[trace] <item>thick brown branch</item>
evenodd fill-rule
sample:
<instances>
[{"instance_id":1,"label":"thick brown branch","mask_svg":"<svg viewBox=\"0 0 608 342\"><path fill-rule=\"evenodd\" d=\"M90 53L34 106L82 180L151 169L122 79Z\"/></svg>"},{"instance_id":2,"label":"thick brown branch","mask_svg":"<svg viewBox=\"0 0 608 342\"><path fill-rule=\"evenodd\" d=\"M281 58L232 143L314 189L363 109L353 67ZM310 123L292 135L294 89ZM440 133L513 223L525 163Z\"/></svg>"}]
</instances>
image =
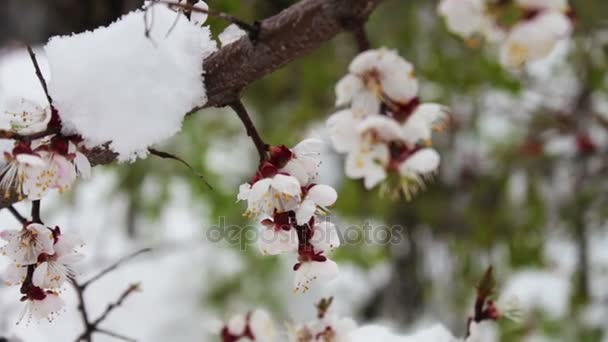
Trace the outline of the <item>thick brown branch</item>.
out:
<instances>
[{"instance_id":1,"label":"thick brown branch","mask_svg":"<svg viewBox=\"0 0 608 342\"><path fill-rule=\"evenodd\" d=\"M203 107L193 109L192 112L209 107L224 107L239 101L244 90L254 82L293 61L304 56L342 32L351 31L362 25L373 11L383 0L302 0L274 16L259 22L259 32L254 43L247 37L243 37L239 40L222 48L204 60L205 83L208 101ZM86 154L93 165L108 164L115 160L116 154L105 147L94 149ZM21 200L20 189L14 189L8 195L0 199L0 207L5 207Z\"/></svg>"}]
</instances>

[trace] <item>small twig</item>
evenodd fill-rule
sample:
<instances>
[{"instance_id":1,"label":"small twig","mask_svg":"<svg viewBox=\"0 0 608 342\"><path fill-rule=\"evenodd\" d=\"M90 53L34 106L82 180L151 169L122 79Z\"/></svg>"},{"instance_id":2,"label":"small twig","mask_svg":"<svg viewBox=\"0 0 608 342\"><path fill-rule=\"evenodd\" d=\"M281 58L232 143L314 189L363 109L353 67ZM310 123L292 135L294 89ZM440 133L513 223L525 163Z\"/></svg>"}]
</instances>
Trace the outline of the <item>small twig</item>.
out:
<instances>
[{"instance_id":1,"label":"small twig","mask_svg":"<svg viewBox=\"0 0 608 342\"><path fill-rule=\"evenodd\" d=\"M19 213L13 205L10 205L5 208L9 210L9 211L21 224L25 224L27 221L27 219Z\"/></svg>"},{"instance_id":2,"label":"small twig","mask_svg":"<svg viewBox=\"0 0 608 342\"><path fill-rule=\"evenodd\" d=\"M254 24L250 24L232 15L222 12L212 10L208 10L196 7L191 4L182 4L164 0L160 0L158 3L166 4L170 8L176 7L188 12L191 13L193 12L204 13L208 15L225 21L236 25L240 28L248 32L252 41L255 41L258 36L260 31L260 27L259 23Z\"/></svg>"},{"instance_id":3,"label":"small twig","mask_svg":"<svg viewBox=\"0 0 608 342\"><path fill-rule=\"evenodd\" d=\"M125 341L130 342L137 342L137 340L111 331L101 328L97 328L97 330L96 330L98 333L106 335L112 337L116 339Z\"/></svg>"},{"instance_id":4,"label":"small twig","mask_svg":"<svg viewBox=\"0 0 608 342\"><path fill-rule=\"evenodd\" d=\"M164 159L169 159L177 161L183 164L184 165L192 172L201 179L210 190L213 190L213 187L208 183L203 175L195 170L190 164L181 158L170 153L161 151L151 148L147 149L151 154Z\"/></svg>"},{"instance_id":5,"label":"small twig","mask_svg":"<svg viewBox=\"0 0 608 342\"><path fill-rule=\"evenodd\" d=\"M51 97L49 94L47 85L46 81L43 76L40 68L35 54L31 46L27 45L27 50L30 57L34 66L36 73L36 74L43 89L50 106L53 107L53 102Z\"/></svg>"},{"instance_id":6,"label":"small twig","mask_svg":"<svg viewBox=\"0 0 608 342\"><path fill-rule=\"evenodd\" d=\"M41 202L40 200L33 200L32 203L31 213L32 221L36 223L40 223L41 224L42 222L40 214L40 210Z\"/></svg>"},{"instance_id":7,"label":"small twig","mask_svg":"<svg viewBox=\"0 0 608 342\"><path fill-rule=\"evenodd\" d=\"M246 129L248 136L250 136L254 143L258 152L260 160L260 163L263 163L267 158L268 145L263 141L249 115L245 107L242 102L239 100L229 105L236 113L239 117L244 125Z\"/></svg>"},{"instance_id":8,"label":"small twig","mask_svg":"<svg viewBox=\"0 0 608 342\"><path fill-rule=\"evenodd\" d=\"M371 44L369 38L365 29L364 24L362 24L353 29L352 31L353 37L354 37L358 47L359 52L363 52L368 50L371 48Z\"/></svg>"},{"instance_id":9,"label":"small twig","mask_svg":"<svg viewBox=\"0 0 608 342\"><path fill-rule=\"evenodd\" d=\"M125 262L130 260L141 254L148 252L152 250L151 248L144 248L133 253L118 260L118 261L104 269L97 274L81 285L82 288L85 289L90 285L109 273L110 272L116 269Z\"/></svg>"},{"instance_id":10,"label":"small twig","mask_svg":"<svg viewBox=\"0 0 608 342\"><path fill-rule=\"evenodd\" d=\"M85 335L87 331L91 330L91 324L89 318L88 313L85 302L84 295L84 287L77 282L74 278L70 278L70 282L73 286L77 295L78 303L78 307L85 331L76 341L91 341L90 333L89 332L88 339L84 339L80 338Z\"/></svg>"},{"instance_id":11,"label":"small twig","mask_svg":"<svg viewBox=\"0 0 608 342\"><path fill-rule=\"evenodd\" d=\"M136 283L132 284L126 289L123 292L116 301L109 304L106 309L92 324L95 329L97 329L97 326L105 320L112 311L123 304L127 297L129 297L131 294L140 290L140 284Z\"/></svg>"},{"instance_id":12,"label":"small twig","mask_svg":"<svg viewBox=\"0 0 608 342\"><path fill-rule=\"evenodd\" d=\"M120 296L117 301L110 303L102 314L96 319L91 322L86 305L84 294L89 285L95 282L110 272L116 269L125 262L133 258L138 255L151 250L151 248L145 248L120 259L110 266L104 269L98 274L87 281L81 284L74 278L70 278L70 282L73 286L77 295L78 303L78 307L84 327L84 331L77 337L76 342L83 341L92 342L92 335L96 332L101 333L112 337L126 341L135 341L135 340L116 333L106 329L98 328L99 324L103 322L115 308L120 307L127 297L139 289L139 284L131 284Z\"/></svg>"}]
</instances>

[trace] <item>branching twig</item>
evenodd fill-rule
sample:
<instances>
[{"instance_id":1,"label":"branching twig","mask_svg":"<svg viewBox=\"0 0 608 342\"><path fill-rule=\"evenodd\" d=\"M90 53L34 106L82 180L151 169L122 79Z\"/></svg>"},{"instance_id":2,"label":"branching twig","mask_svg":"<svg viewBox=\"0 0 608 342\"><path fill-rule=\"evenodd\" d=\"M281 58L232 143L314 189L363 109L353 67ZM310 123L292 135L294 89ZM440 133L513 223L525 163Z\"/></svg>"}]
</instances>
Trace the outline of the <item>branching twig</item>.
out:
<instances>
[{"instance_id":1,"label":"branching twig","mask_svg":"<svg viewBox=\"0 0 608 342\"><path fill-rule=\"evenodd\" d=\"M109 304L104 312L96 320L91 320L87 309L84 294L86 290L90 285L117 268L125 262L143 253L152 250L149 248L145 248L120 259L116 262L100 272L87 281L81 284L75 278L69 278L77 295L78 303L78 309L80 313L84 328L84 332L81 333L76 340L77 342L81 341L92 342L92 335L96 332L104 334L125 341L135 341L135 340L105 329L98 327L109 315L113 310L122 305L128 296L139 290L139 284L131 284L119 297L116 301Z\"/></svg>"},{"instance_id":2,"label":"branching twig","mask_svg":"<svg viewBox=\"0 0 608 342\"><path fill-rule=\"evenodd\" d=\"M357 44L357 45L359 52L363 52L368 50L371 48L371 44L369 38L365 29L364 24L358 26L354 29L352 31L353 36Z\"/></svg>"},{"instance_id":3,"label":"branching twig","mask_svg":"<svg viewBox=\"0 0 608 342\"><path fill-rule=\"evenodd\" d=\"M213 190L213 187L208 183L203 175L195 170L190 164L181 158L170 153L161 151L151 148L147 149L151 154L164 159L169 159L177 161L183 164L184 165L192 172L201 179L210 190Z\"/></svg>"},{"instance_id":4,"label":"branching twig","mask_svg":"<svg viewBox=\"0 0 608 342\"><path fill-rule=\"evenodd\" d=\"M10 205L5 208L9 210L9 211L21 224L25 224L27 221L27 219L19 213L13 205Z\"/></svg>"},{"instance_id":5,"label":"branching twig","mask_svg":"<svg viewBox=\"0 0 608 342\"><path fill-rule=\"evenodd\" d=\"M259 155L260 163L263 163L267 158L268 145L263 141L249 115L243 103L239 100L232 103L230 106L236 113L239 117L246 129L248 136L250 136L254 143Z\"/></svg>"},{"instance_id":6,"label":"branching twig","mask_svg":"<svg viewBox=\"0 0 608 342\"><path fill-rule=\"evenodd\" d=\"M56 134L60 133L60 129L57 127L50 127L43 131L25 135L21 134L11 131L4 130L0 130L0 139L11 139L23 141L30 141L42 138L47 136Z\"/></svg>"},{"instance_id":7,"label":"branching twig","mask_svg":"<svg viewBox=\"0 0 608 342\"><path fill-rule=\"evenodd\" d=\"M132 284L126 289L123 292L116 301L109 304L106 309L92 324L95 328L108 317L109 314L115 309L123 304L123 303L129 295L140 290L140 284L136 283Z\"/></svg>"},{"instance_id":8,"label":"branching twig","mask_svg":"<svg viewBox=\"0 0 608 342\"><path fill-rule=\"evenodd\" d=\"M111 331L101 328L97 328L97 330L96 330L98 333L106 335L112 337L116 339L125 341L130 342L136 342L137 340Z\"/></svg>"},{"instance_id":9,"label":"branching twig","mask_svg":"<svg viewBox=\"0 0 608 342\"><path fill-rule=\"evenodd\" d=\"M151 248L144 248L133 253L118 260L118 261L104 269L97 274L81 285L82 288L85 289L90 285L117 268L124 263L132 259L141 254L151 251Z\"/></svg>"}]
</instances>

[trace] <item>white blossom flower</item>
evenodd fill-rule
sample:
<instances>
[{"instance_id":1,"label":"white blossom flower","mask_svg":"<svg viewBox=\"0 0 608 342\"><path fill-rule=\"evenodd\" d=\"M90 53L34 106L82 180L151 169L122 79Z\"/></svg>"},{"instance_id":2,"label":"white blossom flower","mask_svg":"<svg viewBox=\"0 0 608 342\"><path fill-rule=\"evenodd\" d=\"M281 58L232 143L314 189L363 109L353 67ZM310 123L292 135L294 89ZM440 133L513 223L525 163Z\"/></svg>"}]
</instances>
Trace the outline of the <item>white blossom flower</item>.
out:
<instances>
[{"instance_id":1,"label":"white blossom flower","mask_svg":"<svg viewBox=\"0 0 608 342\"><path fill-rule=\"evenodd\" d=\"M43 253L48 254L53 254L54 250L53 245L54 241L52 231L43 225L36 223L32 223L20 230L8 230L0 233L0 237L8 243L0 249L1 253L7 256L18 266L36 264L39 255Z\"/></svg>"},{"instance_id":2,"label":"white blossom flower","mask_svg":"<svg viewBox=\"0 0 608 342\"><path fill-rule=\"evenodd\" d=\"M46 161L38 155L33 153L18 153L14 155L9 154L5 154L5 158L7 162L1 173L0 185L0 189L4 194L4 196L8 198L11 194L13 190L23 191L24 182L32 176L38 169L47 167Z\"/></svg>"},{"instance_id":3,"label":"white blossom flower","mask_svg":"<svg viewBox=\"0 0 608 342\"><path fill-rule=\"evenodd\" d=\"M68 277L74 275L73 266L83 258L83 255L77 252L77 247L82 246L82 241L76 234L61 234L57 237L57 241L54 246L54 254L50 255L43 254L42 258L39 257L38 264L33 274L32 283L36 286L49 289L58 288L66 281Z\"/></svg>"},{"instance_id":4,"label":"white blossom flower","mask_svg":"<svg viewBox=\"0 0 608 342\"><path fill-rule=\"evenodd\" d=\"M76 167L67 158L57 153L43 151L39 153L45 162L45 166L29 167L22 185L23 192L29 199L34 200L42 198L50 189L56 189L63 192L69 189L77 178Z\"/></svg>"},{"instance_id":5,"label":"white blossom flower","mask_svg":"<svg viewBox=\"0 0 608 342\"><path fill-rule=\"evenodd\" d=\"M414 145L419 142L423 142L430 143L433 131L438 131L443 130L446 125L448 114L448 108L442 105L433 103L425 103L418 106L403 125L402 130L403 139L411 145Z\"/></svg>"},{"instance_id":6,"label":"white blossom flower","mask_svg":"<svg viewBox=\"0 0 608 342\"><path fill-rule=\"evenodd\" d=\"M366 189L370 189L374 187L387 177L386 167L390 158L389 149L387 145L383 143L376 143L368 140L364 140L347 155L345 166L345 172L348 177L354 179L364 179L364 185Z\"/></svg>"},{"instance_id":7,"label":"white blossom flower","mask_svg":"<svg viewBox=\"0 0 608 342\"><path fill-rule=\"evenodd\" d=\"M255 310L250 314L249 319L249 326L254 337L256 342L271 342L276 340L277 334L274 322L270 316L266 311L262 310Z\"/></svg>"},{"instance_id":8,"label":"white blossom flower","mask_svg":"<svg viewBox=\"0 0 608 342\"><path fill-rule=\"evenodd\" d=\"M294 292L307 292L310 288L311 283L316 280L327 281L334 279L338 275L339 271L338 265L333 261L329 259L325 259L324 261L316 261L312 260L298 263L295 271L294 288Z\"/></svg>"},{"instance_id":9,"label":"white blossom flower","mask_svg":"<svg viewBox=\"0 0 608 342\"><path fill-rule=\"evenodd\" d=\"M399 172L401 176L400 183L400 187L395 190L401 190L408 200L412 198L417 192L424 188L426 178L438 169L440 161L440 156L437 151L431 148L424 148L415 152L399 165Z\"/></svg>"},{"instance_id":10,"label":"white blossom flower","mask_svg":"<svg viewBox=\"0 0 608 342\"><path fill-rule=\"evenodd\" d=\"M359 144L360 137L357 131L357 128L362 119L356 117L352 110L348 109L349 110L342 110L331 115L326 122L330 137L335 150L340 153L347 153L351 151L353 147Z\"/></svg>"},{"instance_id":11,"label":"white blossom flower","mask_svg":"<svg viewBox=\"0 0 608 342\"><path fill-rule=\"evenodd\" d=\"M46 291L37 287L31 287L26 295L22 299L26 305L20 317L19 322L25 317L32 318L32 317L36 320L47 319L51 321L57 313L61 310L64 305L64 301L59 297L58 293L51 291Z\"/></svg>"},{"instance_id":12,"label":"white blossom flower","mask_svg":"<svg viewBox=\"0 0 608 342\"><path fill-rule=\"evenodd\" d=\"M296 220L298 225L302 225L308 222L318 210L319 206L324 212L326 207L333 205L337 199L337 193L335 189L327 185L318 184L311 187L306 193L299 206L296 210Z\"/></svg>"},{"instance_id":13,"label":"white blossom flower","mask_svg":"<svg viewBox=\"0 0 608 342\"><path fill-rule=\"evenodd\" d=\"M281 222L281 219L276 216L288 216L290 213L286 213L275 215L275 219L275 220L266 219L261 222L263 226L260 231L260 235L258 239L258 244L263 255L276 255L288 252L295 252L298 248L298 238L297 231L291 226L289 222Z\"/></svg>"},{"instance_id":14,"label":"white blossom flower","mask_svg":"<svg viewBox=\"0 0 608 342\"><path fill-rule=\"evenodd\" d=\"M379 112L381 101L386 100L396 103L405 104L415 98L418 91L418 83L413 73L413 68L411 64L401 57L394 50L382 49L364 51L353 59L349 67L349 74L339 81L336 87L337 107L350 103L354 115L358 117Z\"/></svg>"},{"instance_id":15,"label":"white blossom flower","mask_svg":"<svg viewBox=\"0 0 608 342\"><path fill-rule=\"evenodd\" d=\"M277 174L272 177L260 179L252 185L246 183L241 185L239 189L238 200L247 200L248 206L245 216L256 216L260 214L273 215L275 211L283 212L295 209L300 201L301 188L298 179L294 177L281 174Z\"/></svg>"},{"instance_id":16,"label":"white blossom flower","mask_svg":"<svg viewBox=\"0 0 608 342\"><path fill-rule=\"evenodd\" d=\"M486 26L487 21L486 14L486 4L485 0L444 0L439 3L438 10L439 14L445 18L449 30L454 33L464 38L470 38L482 32Z\"/></svg>"},{"instance_id":17,"label":"white blossom flower","mask_svg":"<svg viewBox=\"0 0 608 342\"><path fill-rule=\"evenodd\" d=\"M268 313L262 310L256 310L245 315L237 315L231 318L224 327L221 332L222 341L239 342L246 342L250 341L263 342L272 342L276 340L276 331L274 323Z\"/></svg>"},{"instance_id":18,"label":"white blossom flower","mask_svg":"<svg viewBox=\"0 0 608 342\"><path fill-rule=\"evenodd\" d=\"M340 241L338 233L336 228L334 224L328 221L323 221L319 222L316 222L313 227L313 234L309 242L312 246L315 252L318 253L326 254L332 251L340 246Z\"/></svg>"},{"instance_id":19,"label":"white blossom flower","mask_svg":"<svg viewBox=\"0 0 608 342\"><path fill-rule=\"evenodd\" d=\"M508 67L515 68L519 68L528 62L538 60L547 57L553 50L559 41L567 38L572 30L572 24L568 17L561 13L556 11L544 11L532 19L523 21L513 27L501 48L501 63Z\"/></svg>"},{"instance_id":20,"label":"white blossom flower","mask_svg":"<svg viewBox=\"0 0 608 342\"><path fill-rule=\"evenodd\" d=\"M403 140L404 136L401 125L394 119L384 115L372 115L362 120L357 127L357 130L360 135L370 135L368 139L384 142L398 141Z\"/></svg>"},{"instance_id":21,"label":"white blossom flower","mask_svg":"<svg viewBox=\"0 0 608 342\"><path fill-rule=\"evenodd\" d=\"M11 98L7 102L4 114L6 115L1 120L7 120L11 131L21 134L26 135L44 131L47 127L52 115L50 107L43 107L30 100L23 98Z\"/></svg>"},{"instance_id":22,"label":"white blossom flower","mask_svg":"<svg viewBox=\"0 0 608 342\"><path fill-rule=\"evenodd\" d=\"M292 154L291 158L287 163L280 171L288 174L298 179L302 187L305 186L316 179L320 162L320 156L324 143L318 139L306 139L301 142L291 149Z\"/></svg>"},{"instance_id":23,"label":"white blossom flower","mask_svg":"<svg viewBox=\"0 0 608 342\"><path fill-rule=\"evenodd\" d=\"M4 270L1 275L1 279L6 286L14 286L19 285L25 280L27 273L27 266L19 265L12 263L11 262Z\"/></svg>"},{"instance_id":24,"label":"white blossom flower","mask_svg":"<svg viewBox=\"0 0 608 342\"><path fill-rule=\"evenodd\" d=\"M78 175L85 179L90 177L91 173L91 165L87 157L78 149L77 145L72 142L69 142L68 149L68 154L73 157L72 161L76 171Z\"/></svg>"}]
</instances>

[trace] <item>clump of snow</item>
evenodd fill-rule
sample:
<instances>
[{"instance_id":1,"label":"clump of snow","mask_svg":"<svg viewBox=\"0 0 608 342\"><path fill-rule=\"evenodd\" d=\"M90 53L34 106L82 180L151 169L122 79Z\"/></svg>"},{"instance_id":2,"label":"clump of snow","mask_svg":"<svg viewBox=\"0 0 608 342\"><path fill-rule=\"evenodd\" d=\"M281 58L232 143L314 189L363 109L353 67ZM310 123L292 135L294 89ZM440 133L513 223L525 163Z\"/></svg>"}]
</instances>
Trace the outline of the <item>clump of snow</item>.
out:
<instances>
[{"instance_id":1,"label":"clump of snow","mask_svg":"<svg viewBox=\"0 0 608 342\"><path fill-rule=\"evenodd\" d=\"M232 24L227 27L218 36L219 41L220 41L222 46L225 46L230 44L238 40L243 36L246 35L246 32L240 28L236 24Z\"/></svg>"},{"instance_id":2,"label":"clump of snow","mask_svg":"<svg viewBox=\"0 0 608 342\"><path fill-rule=\"evenodd\" d=\"M111 141L110 148L119 154L119 160L128 160L145 152L147 147L172 136L180 130L184 115L192 109L205 104L207 100L204 85L202 60L216 49L216 43L210 39L210 33L208 27L198 27L184 16L158 4L145 10L132 12L109 26L70 36L52 38L45 47L53 80L48 86L67 132L81 134L89 145L98 145Z\"/></svg>"}]
</instances>

